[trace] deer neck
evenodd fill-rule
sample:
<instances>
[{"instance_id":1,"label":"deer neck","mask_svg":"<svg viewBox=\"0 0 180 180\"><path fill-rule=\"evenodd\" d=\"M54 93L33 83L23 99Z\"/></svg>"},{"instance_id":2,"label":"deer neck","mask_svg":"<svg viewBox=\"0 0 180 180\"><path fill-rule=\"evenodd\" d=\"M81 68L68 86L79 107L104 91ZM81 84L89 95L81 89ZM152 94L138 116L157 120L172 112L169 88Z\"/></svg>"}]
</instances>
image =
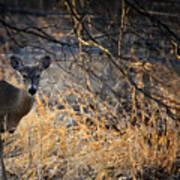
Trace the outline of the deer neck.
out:
<instances>
[{"instance_id":1,"label":"deer neck","mask_svg":"<svg viewBox=\"0 0 180 180\"><path fill-rule=\"evenodd\" d=\"M34 97L29 95L24 89L20 89L19 93L18 102L17 101L18 106L16 107L18 107L17 111L18 111L20 110L23 114L24 115L28 113L31 109L34 102Z\"/></svg>"}]
</instances>

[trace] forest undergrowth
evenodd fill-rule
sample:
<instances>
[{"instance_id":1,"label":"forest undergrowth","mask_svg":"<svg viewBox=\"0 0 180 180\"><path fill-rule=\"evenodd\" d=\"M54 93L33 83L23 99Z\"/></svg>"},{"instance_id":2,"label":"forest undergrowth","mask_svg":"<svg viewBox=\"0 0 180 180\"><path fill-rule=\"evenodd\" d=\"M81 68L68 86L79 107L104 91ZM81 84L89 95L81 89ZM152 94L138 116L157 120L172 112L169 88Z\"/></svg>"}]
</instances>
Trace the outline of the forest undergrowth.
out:
<instances>
[{"instance_id":1,"label":"forest undergrowth","mask_svg":"<svg viewBox=\"0 0 180 180\"><path fill-rule=\"evenodd\" d=\"M180 133L179 126L179 122L168 116L165 108L161 107L156 103L139 94L132 87L131 102L131 110L124 114L117 112L114 106L109 105L106 101L102 101L91 92L77 85L68 89L62 93L55 84L54 90L51 94L52 89L47 87L46 91L50 92L48 96L41 88L36 98L36 103L32 111L22 120L15 133L11 135L7 133L3 135L4 141L4 146L5 162L9 177L16 179L76 179L117 179L122 177L126 177L130 179L169 179L178 177L180 173L180 144L179 137ZM7 71L1 70L1 74L15 84L17 84L16 76L12 76L11 68ZM66 97L71 94L78 99L77 104L68 104Z\"/></svg>"}]
</instances>

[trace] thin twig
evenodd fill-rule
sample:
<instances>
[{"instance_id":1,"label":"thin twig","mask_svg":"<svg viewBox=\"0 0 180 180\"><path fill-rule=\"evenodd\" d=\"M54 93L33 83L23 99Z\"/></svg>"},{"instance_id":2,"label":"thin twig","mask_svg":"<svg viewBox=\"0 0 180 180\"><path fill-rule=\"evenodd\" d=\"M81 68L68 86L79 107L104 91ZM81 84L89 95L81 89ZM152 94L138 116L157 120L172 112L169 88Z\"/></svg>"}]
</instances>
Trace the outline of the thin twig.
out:
<instances>
[{"instance_id":1,"label":"thin twig","mask_svg":"<svg viewBox=\"0 0 180 180\"><path fill-rule=\"evenodd\" d=\"M4 162L4 152L3 154L4 148L2 138L0 133L0 149L1 163L2 176L2 180L7 180L6 174L6 170Z\"/></svg>"}]
</instances>

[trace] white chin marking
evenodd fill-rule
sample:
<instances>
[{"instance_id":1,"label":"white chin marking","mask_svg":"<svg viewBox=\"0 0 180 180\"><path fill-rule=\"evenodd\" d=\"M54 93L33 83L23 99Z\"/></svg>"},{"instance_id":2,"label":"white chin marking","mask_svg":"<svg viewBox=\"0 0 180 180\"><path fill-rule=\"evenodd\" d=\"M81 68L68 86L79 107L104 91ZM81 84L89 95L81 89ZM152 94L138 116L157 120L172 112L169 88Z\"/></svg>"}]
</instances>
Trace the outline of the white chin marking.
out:
<instances>
[{"instance_id":1,"label":"white chin marking","mask_svg":"<svg viewBox=\"0 0 180 180\"><path fill-rule=\"evenodd\" d=\"M28 96L30 97L34 97L36 93L32 95L31 93L27 92Z\"/></svg>"}]
</instances>

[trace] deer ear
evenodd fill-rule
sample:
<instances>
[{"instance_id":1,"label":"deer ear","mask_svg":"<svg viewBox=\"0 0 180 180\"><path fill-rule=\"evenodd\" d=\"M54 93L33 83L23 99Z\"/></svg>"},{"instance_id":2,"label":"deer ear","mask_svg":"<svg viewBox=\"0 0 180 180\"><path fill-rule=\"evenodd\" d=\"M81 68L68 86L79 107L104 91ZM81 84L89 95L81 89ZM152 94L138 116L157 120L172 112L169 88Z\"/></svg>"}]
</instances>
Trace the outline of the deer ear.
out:
<instances>
[{"instance_id":1,"label":"deer ear","mask_svg":"<svg viewBox=\"0 0 180 180\"><path fill-rule=\"evenodd\" d=\"M18 57L14 56L11 56L10 61L11 66L16 70L21 70L23 68L23 64L22 60Z\"/></svg>"},{"instance_id":2,"label":"deer ear","mask_svg":"<svg viewBox=\"0 0 180 180\"><path fill-rule=\"evenodd\" d=\"M45 70L46 69L50 66L51 62L51 58L48 56L46 56L42 58L39 63L40 70Z\"/></svg>"}]
</instances>

